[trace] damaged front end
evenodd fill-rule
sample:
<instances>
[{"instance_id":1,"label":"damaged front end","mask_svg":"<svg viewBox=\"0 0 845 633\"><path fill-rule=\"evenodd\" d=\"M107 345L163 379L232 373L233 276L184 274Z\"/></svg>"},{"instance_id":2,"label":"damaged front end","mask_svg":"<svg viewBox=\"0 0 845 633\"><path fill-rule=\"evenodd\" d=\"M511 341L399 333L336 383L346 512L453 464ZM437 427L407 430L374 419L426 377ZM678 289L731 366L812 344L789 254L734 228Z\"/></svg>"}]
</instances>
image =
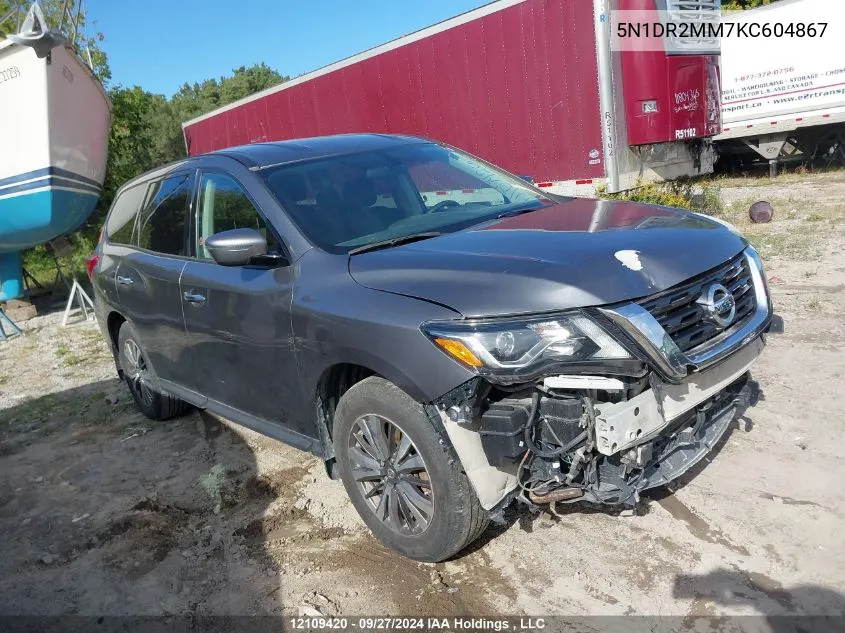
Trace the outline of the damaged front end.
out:
<instances>
[{"instance_id":1,"label":"damaged front end","mask_svg":"<svg viewBox=\"0 0 845 633\"><path fill-rule=\"evenodd\" d=\"M758 255L749 248L731 261L665 292L635 303L533 318L426 325L423 330L446 352L475 369L479 376L433 403L483 507L494 515L515 498L532 505L585 501L633 506L644 490L669 483L689 470L714 448L735 418L753 401L748 369L761 352L773 312ZM721 301L720 312L713 312L713 294L730 296L730 301Z\"/></svg>"}]
</instances>

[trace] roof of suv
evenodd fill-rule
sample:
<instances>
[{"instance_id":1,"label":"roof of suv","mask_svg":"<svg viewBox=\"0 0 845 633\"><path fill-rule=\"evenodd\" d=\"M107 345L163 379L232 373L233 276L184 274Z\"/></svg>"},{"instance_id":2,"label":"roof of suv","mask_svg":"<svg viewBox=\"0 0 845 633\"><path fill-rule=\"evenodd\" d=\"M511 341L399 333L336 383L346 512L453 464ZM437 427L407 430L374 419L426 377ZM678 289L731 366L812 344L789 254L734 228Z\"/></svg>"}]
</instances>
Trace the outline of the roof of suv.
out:
<instances>
[{"instance_id":1,"label":"roof of suv","mask_svg":"<svg viewBox=\"0 0 845 633\"><path fill-rule=\"evenodd\" d=\"M341 154L383 149L421 142L431 142L426 139L410 136L382 134L344 134L340 135L326 136L245 145L221 150L210 153L230 156L250 167L262 167L309 159Z\"/></svg>"},{"instance_id":2,"label":"roof of suv","mask_svg":"<svg viewBox=\"0 0 845 633\"><path fill-rule=\"evenodd\" d=\"M254 169L309 159L396 147L416 143L433 142L428 139L410 136L382 134L343 134L338 135L307 138L243 145L189 157L155 168L128 181L121 186L121 190L154 178L163 176L196 160L204 157L218 155L233 158L249 168Z\"/></svg>"}]
</instances>

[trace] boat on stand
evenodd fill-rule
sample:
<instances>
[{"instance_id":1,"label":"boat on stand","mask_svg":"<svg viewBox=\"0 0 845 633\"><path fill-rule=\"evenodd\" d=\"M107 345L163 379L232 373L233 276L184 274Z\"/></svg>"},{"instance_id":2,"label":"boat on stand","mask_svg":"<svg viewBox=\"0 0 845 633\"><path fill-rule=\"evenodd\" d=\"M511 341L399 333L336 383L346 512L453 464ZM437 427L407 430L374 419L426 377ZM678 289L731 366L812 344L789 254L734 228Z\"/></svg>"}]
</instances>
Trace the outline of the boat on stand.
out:
<instances>
[{"instance_id":1,"label":"boat on stand","mask_svg":"<svg viewBox=\"0 0 845 633\"><path fill-rule=\"evenodd\" d=\"M38 2L33 2L16 32L0 42L0 203L0 302L22 297L24 293L21 252L75 230L90 216L100 196L106 168L111 106L106 92L90 65L75 50L73 39L60 30L49 28ZM0 16L1 25L6 16Z\"/></svg>"}]
</instances>

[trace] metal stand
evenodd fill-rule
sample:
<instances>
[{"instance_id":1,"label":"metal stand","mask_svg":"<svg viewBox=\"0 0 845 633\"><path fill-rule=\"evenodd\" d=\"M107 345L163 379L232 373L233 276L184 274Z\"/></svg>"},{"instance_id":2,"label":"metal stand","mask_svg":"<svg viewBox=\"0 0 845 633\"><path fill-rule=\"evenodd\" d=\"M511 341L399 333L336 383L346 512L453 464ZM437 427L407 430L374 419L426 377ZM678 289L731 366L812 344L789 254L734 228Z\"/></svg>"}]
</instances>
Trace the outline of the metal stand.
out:
<instances>
[{"instance_id":1,"label":"metal stand","mask_svg":"<svg viewBox=\"0 0 845 633\"><path fill-rule=\"evenodd\" d=\"M42 290L44 289L42 284L36 279L33 276L26 268L22 268L23 277L27 290L31 290L35 288Z\"/></svg>"},{"instance_id":2,"label":"metal stand","mask_svg":"<svg viewBox=\"0 0 845 633\"><path fill-rule=\"evenodd\" d=\"M71 284L66 277L62 271L59 263L58 259L54 257L56 269L56 274L53 283L53 288L57 288L60 280L69 292L71 289Z\"/></svg>"},{"instance_id":3,"label":"metal stand","mask_svg":"<svg viewBox=\"0 0 845 633\"><path fill-rule=\"evenodd\" d=\"M23 334L21 330L13 320L6 314L2 308L0 308L0 342L4 342L15 336L22 336ZM7 334L4 327L4 322L12 329L11 333Z\"/></svg>"},{"instance_id":4,"label":"metal stand","mask_svg":"<svg viewBox=\"0 0 845 633\"><path fill-rule=\"evenodd\" d=\"M74 276L69 297L65 309L61 326L66 328L68 318L73 307L74 300L77 299L86 321L90 318L88 308L90 307L92 317L93 315L94 306L91 299L78 282L75 276Z\"/></svg>"},{"instance_id":5,"label":"metal stand","mask_svg":"<svg viewBox=\"0 0 845 633\"><path fill-rule=\"evenodd\" d=\"M70 282L64 274L59 261L59 257L70 257L73 252L73 245L69 238L62 236L48 242L46 244L47 251L52 255L56 270L56 275L53 283L54 289L58 284L60 280L69 292L71 292L72 286Z\"/></svg>"}]
</instances>

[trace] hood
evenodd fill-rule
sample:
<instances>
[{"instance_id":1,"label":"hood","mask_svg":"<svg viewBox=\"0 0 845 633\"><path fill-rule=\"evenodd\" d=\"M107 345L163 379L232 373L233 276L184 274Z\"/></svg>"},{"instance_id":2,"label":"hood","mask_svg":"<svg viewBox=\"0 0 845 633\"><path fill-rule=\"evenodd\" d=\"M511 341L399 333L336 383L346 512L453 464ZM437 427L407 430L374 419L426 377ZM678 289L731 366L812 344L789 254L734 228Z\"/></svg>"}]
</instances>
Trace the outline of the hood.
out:
<instances>
[{"instance_id":1,"label":"hood","mask_svg":"<svg viewBox=\"0 0 845 633\"><path fill-rule=\"evenodd\" d=\"M512 315L602 305L641 298L659 292L719 265L742 251L747 242L727 227L707 217L685 211L628 202L573 199L557 205L434 238L397 247L351 256L349 264L351 276L364 287L431 301L452 308L467 317Z\"/></svg>"}]
</instances>

